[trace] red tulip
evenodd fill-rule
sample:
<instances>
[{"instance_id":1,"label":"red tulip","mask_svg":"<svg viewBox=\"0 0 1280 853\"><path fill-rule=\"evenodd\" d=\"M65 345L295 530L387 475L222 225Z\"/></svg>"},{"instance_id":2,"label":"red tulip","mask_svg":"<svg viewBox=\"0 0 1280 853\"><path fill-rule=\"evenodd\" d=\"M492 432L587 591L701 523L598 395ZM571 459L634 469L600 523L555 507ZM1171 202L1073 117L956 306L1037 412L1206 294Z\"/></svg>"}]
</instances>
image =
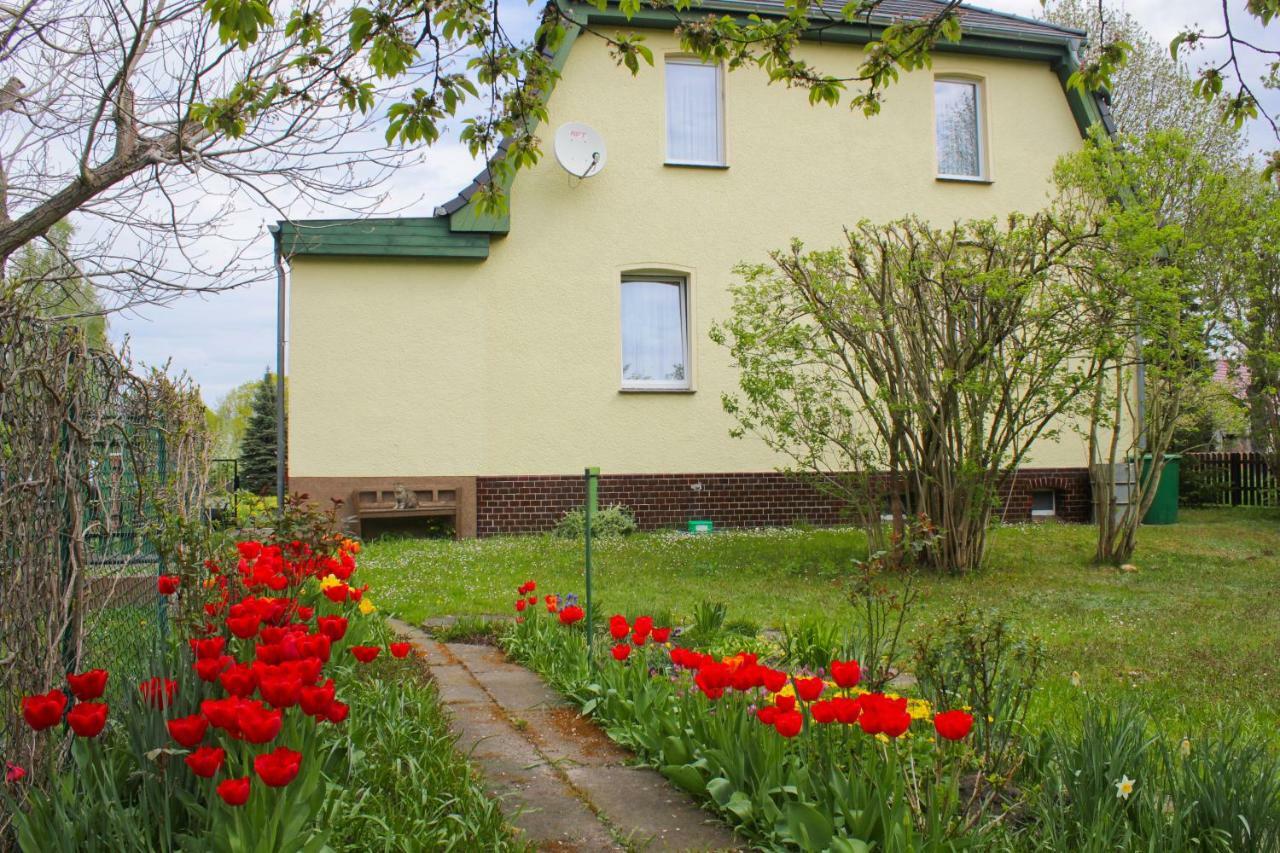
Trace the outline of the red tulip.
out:
<instances>
[{"instance_id":1,"label":"red tulip","mask_svg":"<svg viewBox=\"0 0 1280 853\"><path fill-rule=\"evenodd\" d=\"M784 688L788 679L787 673L778 670L765 668L762 675L763 686L771 693L777 693Z\"/></svg>"},{"instance_id":2,"label":"red tulip","mask_svg":"<svg viewBox=\"0 0 1280 853\"><path fill-rule=\"evenodd\" d=\"M348 621L345 617L339 616L321 616L317 618L317 625L320 632L329 637L332 642L337 642L341 640L347 631Z\"/></svg>"},{"instance_id":3,"label":"red tulip","mask_svg":"<svg viewBox=\"0 0 1280 853\"><path fill-rule=\"evenodd\" d=\"M254 769L265 784L272 787L283 787L293 780L298 774L303 757L301 753L284 747L278 747L270 753L256 756L254 760Z\"/></svg>"},{"instance_id":4,"label":"red tulip","mask_svg":"<svg viewBox=\"0 0 1280 853\"><path fill-rule=\"evenodd\" d=\"M226 641L224 637L219 636L203 639L192 639L190 642L197 659L219 659L225 650Z\"/></svg>"},{"instance_id":5,"label":"red tulip","mask_svg":"<svg viewBox=\"0 0 1280 853\"><path fill-rule=\"evenodd\" d=\"M298 704L302 688L302 683L300 679L295 677L278 677L270 679L260 679L258 690L263 699L274 708L287 708Z\"/></svg>"},{"instance_id":6,"label":"red tulip","mask_svg":"<svg viewBox=\"0 0 1280 853\"><path fill-rule=\"evenodd\" d=\"M222 748L205 746L201 747L185 757L184 761L195 775L204 778L212 778L220 768L225 758L225 752Z\"/></svg>"},{"instance_id":7,"label":"red tulip","mask_svg":"<svg viewBox=\"0 0 1280 853\"><path fill-rule=\"evenodd\" d=\"M237 543L237 549L242 558L252 561L256 559L261 554L263 547L261 542L255 541L242 541Z\"/></svg>"},{"instance_id":8,"label":"red tulip","mask_svg":"<svg viewBox=\"0 0 1280 853\"><path fill-rule=\"evenodd\" d=\"M866 734L885 734L891 737L898 737L909 728L911 719L906 709L907 702L905 698L890 699L882 694L865 694L860 697L861 711L857 722Z\"/></svg>"},{"instance_id":9,"label":"red tulip","mask_svg":"<svg viewBox=\"0 0 1280 853\"><path fill-rule=\"evenodd\" d=\"M661 644L666 643L669 639L671 632L671 627L661 627L659 628L654 628L652 634L653 642Z\"/></svg>"},{"instance_id":10,"label":"red tulip","mask_svg":"<svg viewBox=\"0 0 1280 853\"><path fill-rule=\"evenodd\" d=\"M832 701L817 701L812 704L809 709L814 722L822 724L828 724L836 721L836 707Z\"/></svg>"},{"instance_id":11,"label":"red tulip","mask_svg":"<svg viewBox=\"0 0 1280 853\"><path fill-rule=\"evenodd\" d=\"M96 702L80 702L75 705L67 715L67 723L78 737L92 738L100 734L104 727L107 719L109 708L108 704Z\"/></svg>"},{"instance_id":12,"label":"red tulip","mask_svg":"<svg viewBox=\"0 0 1280 853\"><path fill-rule=\"evenodd\" d=\"M225 730L233 737L239 737L239 721L240 707L244 700L234 695L223 699L215 700L205 700L201 702L201 711L213 726Z\"/></svg>"},{"instance_id":13,"label":"red tulip","mask_svg":"<svg viewBox=\"0 0 1280 853\"><path fill-rule=\"evenodd\" d=\"M389 644L389 650L393 657L400 659L405 658L409 653L411 649L411 644L407 642L397 642Z\"/></svg>"},{"instance_id":14,"label":"red tulip","mask_svg":"<svg viewBox=\"0 0 1280 853\"><path fill-rule=\"evenodd\" d=\"M328 636L322 633L305 635L297 640L298 651L305 657L315 658L322 662L328 662L331 654L332 641Z\"/></svg>"},{"instance_id":15,"label":"red tulip","mask_svg":"<svg viewBox=\"0 0 1280 853\"><path fill-rule=\"evenodd\" d=\"M240 736L249 743L262 744L270 742L278 735L282 727L283 715L281 710L266 710L260 701L242 701L238 721Z\"/></svg>"},{"instance_id":16,"label":"red tulip","mask_svg":"<svg viewBox=\"0 0 1280 853\"><path fill-rule=\"evenodd\" d=\"M775 719L774 726L778 734L786 738L791 738L797 735L801 730L803 726L803 715L798 711L793 710L789 711L780 711Z\"/></svg>"},{"instance_id":17,"label":"red tulip","mask_svg":"<svg viewBox=\"0 0 1280 853\"><path fill-rule=\"evenodd\" d=\"M217 786L217 793L228 806L242 806L249 798L251 787L250 778L246 777L225 780Z\"/></svg>"},{"instance_id":18,"label":"red tulip","mask_svg":"<svg viewBox=\"0 0 1280 853\"><path fill-rule=\"evenodd\" d=\"M518 612L523 612L528 605L526 599L521 598L516 600L515 605L515 610Z\"/></svg>"},{"instance_id":19,"label":"red tulip","mask_svg":"<svg viewBox=\"0 0 1280 853\"><path fill-rule=\"evenodd\" d=\"M585 617L585 613L582 608L576 605L569 605L561 610L559 614L559 620L562 624L571 625L581 620Z\"/></svg>"},{"instance_id":20,"label":"red tulip","mask_svg":"<svg viewBox=\"0 0 1280 853\"><path fill-rule=\"evenodd\" d=\"M821 695L825 688L825 682L820 677L814 677L810 678L799 678L795 679L795 688L798 698L804 701L809 702L816 700Z\"/></svg>"},{"instance_id":21,"label":"red tulip","mask_svg":"<svg viewBox=\"0 0 1280 853\"><path fill-rule=\"evenodd\" d=\"M348 596L352 591L346 584L339 583L335 585L327 587L323 590L324 595L331 601L335 603L341 603L347 600Z\"/></svg>"},{"instance_id":22,"label":"red tulip","mask_svg":"<svg viewBox=\"0 0 1280 853\"><path fill-rule=\"evenodd\" d=\"M794 696L777 696L774 701L776 706L783 711L793 711L796 707L796 701Z\"/></svg>"},{"instance_id":23,"label":"red tulip","mask_svg":"<svg viewBox=\"0 0 1280 853\"><path fill-rule=\"evenodd\" d=\"M173 739L183 747L192 748L202 741L210 723L203 715L197 714L185 717L168 720L166 724L168 730Z\"/></svg>"},{"instance_id":24,"label":"red tulip","mask_svg":"<svg viewBox=\"0 0 1280 853\"><path fill-rule=\"evenodd\" d=\"M611 649L611 653L614 659L618 661L623 661L627 659L631 651L631 646L624 644L618 644Z\"/></svg>"},{"instance_id":25,"label":"red tulip","mask_svg":"<svg viewBox=\"0 0 1280 853\"><path fill-rule=\"evenodd\" d=\"M240 697L245 697L251 694L257 685L256 675L252 668L243 664L236 664L218 675L219 682L228 693Z\"/></svg>"},{"instance_id":26,"label":"red tulip","mask_svg":"<svg viewBox=\"0 0 1280 853\"><path fill-rule=\"evenodd\" d=\"M150 706L155 709L162 709L170 705L177 688L177 682L170 679L166 679L156 676L139 684L139 691Z\"/></svg>"},{"instance_id":27,"label":"red tulip","mask_svg":"<svg viewBox=\"0 0 1280 853\"><path fill-rule=\"evenodd\" d=\"M537 602L537 597L532 595L527 597L526 601L528 605L535 605Z\"/></svg>"},{"instance_id":28,"label":"red tulip","mask_svg":"<svg viewBox=\"0 0 1280 853\"><path fill-rule=\"evenodd\" d=\"M973 723L973 716L962 710L949 710L936 715L934 719L934 725L938 734L945 739L955 741L963 739L970 733Z\"/></svg>"},{"instance_id":29,"label":"red tulip","mask_svg":"<svg viewBox=\"0 0 1280 853\"><path fill-rule=\"evenodd\" d=\"M611 636L616 640L623 640L630 632L630 628L626 618L619 614L616 614L610 618L609 627Z\"/></svg>"},{"instance_id":30,"label":"red tulip","mask_svg":"<svg viewBox=\"0 0 1280 853\"><path fill-rule=\"evenodd\" d=\"M855 660L844 661L832 660L830 667L832 678L840 688L851 688L857 685L861 677L861 671L859 663Z\"/></svg>"},{"instance_id":31,"label":"red tulip","mask_svg":"<svg viewBox=\"0 0 1280 853\"><path fill-rule=\"evenodd\" d=\"M81 674L67 674L67 681L72 693L78 700L87 701L98 699L103 695L108 677L107 671L100 669L94 669Z\"/></svg>"},{"instance_id":32,"label":"red tulip","mask_svg":"<svg viewBox=\"0 0 1280 853\"><path fill-rule=\"evenodd\" d=\"M157 586L158 590L161 595L170 595L174 593L179 589L180 579L177 575L159 575L157 581Z\"/></svg>"},{"instance_id":33,"label":"red tulip","mask_svg":"<svg viewBox=\"0 0 1280 853\"><path fill-rule=\"evenodd\" d=\"M634 633L631 638L631 643L637 647L640 647L644 645L647 639L647 635L638 633Z\"/></svg>"},{"instance_id":34,"label":"red tulip","mask_svg":"<svg viewBox=\"0 0 1280 853\"><path fill-rule=\"evenodd\" d=\"M766 705L756 710L756 715L759 720L766 725L772 726L776 721L780 709L774 705Z\"/></svg>"},{"instance_id":35,"label":"red tulip","mask_svg":"<svg viewBox=\"0 0 1280 853\"><path fill-rule=\"evenodd\" d=\"M344 703L335 701L331 703L325 712L325 719L332 723L337 724L343 722L347 717L349 713L349 706Z\"/></svg>"},{"instance_id":36,"label":"red tulip","mask_svg":"<svg viewBox=\"0 0 1280 853\"><path fill-rule=\"evenodd\" d=\"M299 704L304 713L313 716L323 715L333 701L335 692L333 679L329 679L324 685L314 686L304 686L300 693Z\"/></svg>"},{"instance_id":37,"label":"red tulip","mask_svg":"<svg viewBox=\"0 0 1280 853\"><path fill-rule=\"evenodd\" d=\"M361 663L366 664L371 662L379 655L381 648L377 646L371 646L357 645L350 648L351 654Z\"/></svg>"},{"instance_id":38,"label":"red tulip","mask_svg":"<svg viewBox=\"0 0 1280 853\"><path fill-rule=\"evenodd\" d=\"M226 620L227 627L235 637L242 639L247 639L253 637L258 633L261 623L261 619L256 613L239 616L229 616Z\"/></svg>"},{"instance_id":39,"label":"red tulip","mask_svg":"<svg viewBox=\"0 0 1280 853\"><path fill-rule=\"evenodd\" d=\"M633 627L634 633L642 637L646 637L653 629L653 619L649 616L641 616L636 619Z\"/></svg>"},{"instance_id":40,"label":"red tulip","mask_svg":"<svg viewBox=\"0 0 1280 853\"><path fill-rule=\"evenodd\" d=\"M856 699L845 697L836 697L830 701L834 707L837 721L846 725L851 725L856 722L861 710L861 703Z\"/></svg>"},{"instance_id":41,"label":"red tulip","mask_svg":"<svg viewBox=\"0 0 1280 853\"><path fill-rule=\"evenodd\" d=\"M225 655L217 658L195 660L194 667L198 677L203 681L211 683L218 680L218 676L232 664L233 658Z\"/></svg>"}]
</instances>

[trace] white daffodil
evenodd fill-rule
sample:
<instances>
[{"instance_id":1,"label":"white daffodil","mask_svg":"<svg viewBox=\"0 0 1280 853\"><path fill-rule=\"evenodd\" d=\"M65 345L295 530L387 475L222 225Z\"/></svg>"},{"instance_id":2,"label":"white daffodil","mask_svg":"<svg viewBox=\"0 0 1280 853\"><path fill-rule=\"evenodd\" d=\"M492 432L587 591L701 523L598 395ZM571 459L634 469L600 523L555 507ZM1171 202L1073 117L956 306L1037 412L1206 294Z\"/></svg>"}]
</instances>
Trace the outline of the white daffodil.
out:
<instances>
[{"instance_id":1,"label":"white daffodil","mask_svg":"<svg viewBox=\"0 0 1280 853\"><path fill-rule=\"evenodd\" d=\"M1123 775L1121 780L1115 783L1117 791L1117 798L1119 798L1127 800L1130 796L1134 789L1135 784L1135 780L1130 779L1127 775Z\"/></svg>"}]
</instances>

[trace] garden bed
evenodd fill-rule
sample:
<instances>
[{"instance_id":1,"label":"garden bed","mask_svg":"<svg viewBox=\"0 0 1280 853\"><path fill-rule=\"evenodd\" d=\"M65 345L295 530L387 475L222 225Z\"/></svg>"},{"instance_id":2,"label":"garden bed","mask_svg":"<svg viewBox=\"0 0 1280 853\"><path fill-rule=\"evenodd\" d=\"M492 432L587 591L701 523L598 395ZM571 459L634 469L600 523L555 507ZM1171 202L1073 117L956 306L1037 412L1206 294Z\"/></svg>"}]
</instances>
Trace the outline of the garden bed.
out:
<instances>
[{"instance_id":1,"label":"garden bed","mask_svg":"<svg viewBox=\"0 0 1280 853\"><path fill-rule=\"evenodd\" d=\"M1267 738L1230 721L1197 730L1171 733L1133 703L1109 701L1081 688L1053 725L1029 724L1025 713L1041 664L1036 642L1017 636L1001 621L974 615L958 617L915 647L919 694L903 697L885 692L893 633L892 597L873 592L862 634L850 637L841 651L861 647L866 663L820 657L820 643L795 644L761 653L728 651L752 639L726 628L723 610L710 626L704 614L683 633L645 615L614 614L597 626L595 652L589 655L583 610L567 595L531 595L528 581L520 587L515 624L501 639L510 656L530 667L603 726L611 737L701 800L752 842L766 849L912 851L922 849L1078 850L1273 850L1280 846L1280 755Z\"/></svg>"}]
</instances>

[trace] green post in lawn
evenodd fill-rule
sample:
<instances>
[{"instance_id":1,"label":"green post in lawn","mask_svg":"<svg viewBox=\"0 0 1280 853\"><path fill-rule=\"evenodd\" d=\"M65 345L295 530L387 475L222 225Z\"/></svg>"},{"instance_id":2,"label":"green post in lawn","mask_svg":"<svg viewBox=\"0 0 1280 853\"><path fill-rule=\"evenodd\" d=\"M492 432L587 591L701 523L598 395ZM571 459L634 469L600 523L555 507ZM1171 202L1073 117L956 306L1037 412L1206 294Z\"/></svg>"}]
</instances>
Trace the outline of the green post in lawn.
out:
<instances>
[{"instance_id":1,"label":"green post in lawn","mask_svg":"<svg viewBox=\"0 0 1280 853\"><path fill-rule=\"evenodd\" d=\"M594 666L593 659L592 563L592 520L597 511L599 467L587 467L584 472L586 495L584 511L585 575L585 614L588 657L590 665Z\"/></svg>"}]
</instances>

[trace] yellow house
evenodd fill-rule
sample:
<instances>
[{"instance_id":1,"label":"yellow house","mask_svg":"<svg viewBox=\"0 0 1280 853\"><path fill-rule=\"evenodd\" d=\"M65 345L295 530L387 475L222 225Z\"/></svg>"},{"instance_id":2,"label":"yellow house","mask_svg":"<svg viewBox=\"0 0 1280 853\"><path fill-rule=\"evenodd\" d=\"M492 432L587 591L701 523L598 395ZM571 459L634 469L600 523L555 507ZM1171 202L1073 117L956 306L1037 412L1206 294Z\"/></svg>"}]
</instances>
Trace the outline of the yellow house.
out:
<instances>
[{"instance_id":1,"label":"yellow house","mask_svg":"<svg viewBox=\"0 0 1280 853\"><path fill-rule=\"evenodd\" d=\"M634 77L618 68L601 39L569 37L555 58L563 76L549 99L544 158L514 179L507 216L481 216L471 198L484 175L430 217L283 222L280 237L289 262L289 485L299 492L385 506L397 490L402 504L456 504L460 536L545 529L582 500L584 466L601 467L601 502L631 506L643 526L678 526L703 517L723 526L834 522L840 510L830 499L775 472L785 462L753 439L733 439L719 396L738 385L729 354L708 339L709 325L728 316L734 264L758 260L797 237L813 248L837 245L845 225L917 214L940 223L1043 207L1056 158L1078 148L1090 124L1108 122L1105 105L1065 87L1083 34L991 11L962 7L963 38L938 47L932 69L903 75L876 117L810 105L801 92L768 85L764 72L703 65L681 53L669 14L626 22L615 10L582 6L575 14L592 27L644 28L656 65ZM1066 430L1060 443L1041 443L1010 485L1005 517L1050 513L1085 521L1089 511L1085 451ZM605 166L585 180L568 174L550 153L553 132L574 121L598 131L608 149ZM874 25L835 27L801 49L816 65L834 73L855 71ZM698 11L778 13L780 3L707 0ZM932 11L932 0L886 0L879 14L893 16Z\"/></svg>"}]
</instances>

